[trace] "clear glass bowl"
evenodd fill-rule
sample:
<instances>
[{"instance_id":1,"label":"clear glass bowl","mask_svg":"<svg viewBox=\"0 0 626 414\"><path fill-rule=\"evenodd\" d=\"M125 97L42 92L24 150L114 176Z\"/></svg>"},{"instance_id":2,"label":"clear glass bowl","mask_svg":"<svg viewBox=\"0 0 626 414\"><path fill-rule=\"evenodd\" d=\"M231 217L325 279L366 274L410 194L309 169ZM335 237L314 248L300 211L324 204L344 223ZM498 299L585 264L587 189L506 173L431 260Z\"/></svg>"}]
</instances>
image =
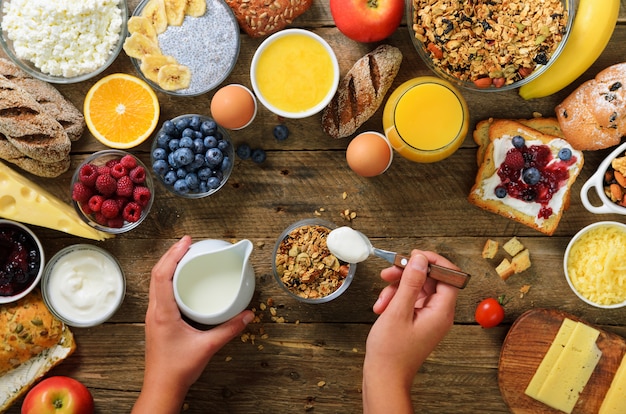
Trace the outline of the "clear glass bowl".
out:
<instances>
[{"instance_id":1,"label":"clear glass bowl","mask_svg":"<svg viewBox=\"0 0 626 414\"><path fill-rule=\"evenodd\" d=\"M78 215L88 224L96 229L107 233L116 234L120 234L131 230L139 226L148 215L154 200L154 183L148 168L143 162L133 155L125 151L112 149L100 151L93 154L84 161L76 170L72 178L70 189L70 197L73 193L75 184L79 181L79 175L82 168L87 164L91 164L95 166L104 166L113 160L118 160L127 155L133 156L138 166L143 168L145 172L145 181L142 185L148 188L150 192L149 200L143 201L140 217L135 221L122 220L121 226L115 226L104 224L102 220L85 205L85 203L78 202L72 198L72 202ZM129 201L133 201L133 197L126 197ZM121 197L115 195L105 198L116 197L121 198ZM93 191L95 196L96 191Z\"/></svg>"},{"instance_id":2,"label":"clear glass bowl","mask_svg":"<svg viewBox=\"0 0 626 414\"><path fill-rule=\"evenodd\" d=\"M90 72L71 77L57 76L43 72L30 61L18 57L13 43L4 27L0 31L0 45L11 61L15 63L18 67L31 76L37 79L47 82L61 84L69 84L81 82L92 78L101 73L109 67L117 57L122 49L127 33L128 9L126 0L119 0L118 7L121 13L121 23L119 37L116 43L105 62L98 68ZM4 6L12 0L0 0L0 25L4 21L5 15Z\"/></svg>"},{"instance_id":3,"label":"clear glass bowl","mask_svg":"<svg viewBox=\"0 0 626 414\"><path fill-rule=\"evenodd\" d=\"M153 138L151 153L151 167L152 172L167 190L178 196L186 198L200 198L209 196L221 189L228 180L234 167L235 153L234 147L228 132L210 117L197 114L185 114L164 122L162 126ZM172 162L170 158L180 146L170 146L173 139L180 139L183 134L187 134L184 129L191 129L194 134L199 133L196 138L202 140L204 146L191 149L194 156L204 154L203 163L179 165L176 161ZM218 147L223 158L220 164L210 165L206 160L206 155L210 149ZM195 173L198 179L198 188L189 181L187 191L176 183L179 179L186 179L188 173ZM213 127L202 127L205 123Z\"/></svg>"},{"instance_id":4,"label":"clear glass bowl","mask_svg":"<svg viewBox=\"0 0 626 414\"><path fill-rule=\"evenodd\" d=\"M437 63L432 60L430 53L426 48L423 42L416 38L413 26L414 6L414 0L406 0L406 11L407 25L410 36L418 54L429 68L436 74L442 78L460 87L471 90L485 92L496 92L516 89L538 77L556 60L566 44L572 26L575 13L575 0L561 0L568 13L566 24L566 30L561 41L560 41L552 55L545 65L537 65L532 73L520 80L514 82L510 84L497 87L493 85L486 87L479 87L472 81L466 81L459 79L448 73Z\"/></svg>"},{"instance_id":5,"label":"clear glass bowl","mask_svg":"<svg viewBox=\"0 0 626 414\"><path fill-rule=\"evenodd\" d=\"M297 286L289 287L283 280L282 276L281 265L277 265L277 258L282 247L289 249L287 245L283 246L286 240L290 238L290 233L297 229L305 227L320 227L328 230L328 233L337 226L332 223L321 219L314 218L312 219L305 219L294 223L286 228L279 237L273 251L272 260L272 267L274 276L277 282L284 290L288 295L304 303L317 304L326 303L340 296L347 290L353 279L356 271L356 264L350 264L340 261L339 264L343 267L342 271L345 271L347 266L347 271L340 285L330 291L316 298L298 291ZM324 257L332 256L326 247L326 239L324 236L322 244L322 251L328 252ZM298 242L293 240L295 245Z\"/></svg>"},{"instance_id":6,"label":"clear glass bowl","mask_svg":"<svg viewBox=\"0 0 626 414\"><path fill-rule=\"evenodd\" d=\"M138 74L157 91L174 96L197 96L208 92L214 89L224 81L231 73L238 59L240 47L240 32L238 23L230 7L223 0L206 0L207 6L205 14L199 17L191 17L187 16L181 26L169 26L165 32L159 35L159 46L163 54L172 56L181 64L185 65L191 69L191 83L188 88L176 90L167 90L163 88L156 82L147 78L141 69L141 60L134 58L129 58ZM142 0L134 10L133 16L140 15L149 0Z\"/></svg>"}]
</instances>

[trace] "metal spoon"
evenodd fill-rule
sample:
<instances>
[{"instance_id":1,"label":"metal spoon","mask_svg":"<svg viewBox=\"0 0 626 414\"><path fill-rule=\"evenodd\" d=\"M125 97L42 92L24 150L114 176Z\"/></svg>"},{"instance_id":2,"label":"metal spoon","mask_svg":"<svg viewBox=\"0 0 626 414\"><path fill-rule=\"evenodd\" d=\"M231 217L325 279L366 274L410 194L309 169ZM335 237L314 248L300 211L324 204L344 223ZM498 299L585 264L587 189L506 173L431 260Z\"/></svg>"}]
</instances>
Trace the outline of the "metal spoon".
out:
<instances>
[{"instance_id":1,"label":"metal spoon","mask_svg":"<svg viewBox=\"0 0 626 414\"><path fill-rule=\"evenodd\" d=\"M369 255L373 254L399 267L404 268L408 263L410 257L374 247L369 238L362 233L349 227L341 227L331 231L328 236L327 243L330 251L339 259L348 262L354 262L354 257L349 257L342 254L334 243L341 237L341 232L355 232L360 236L369 250ZM467 273L448 268L434 264L429 264L428 272L428 276L436 280L443 282L461 289L465 288L471 276ZM365 259L364 255L356 255L362 258L359 262Z\"/></svg>"}]
</instances>

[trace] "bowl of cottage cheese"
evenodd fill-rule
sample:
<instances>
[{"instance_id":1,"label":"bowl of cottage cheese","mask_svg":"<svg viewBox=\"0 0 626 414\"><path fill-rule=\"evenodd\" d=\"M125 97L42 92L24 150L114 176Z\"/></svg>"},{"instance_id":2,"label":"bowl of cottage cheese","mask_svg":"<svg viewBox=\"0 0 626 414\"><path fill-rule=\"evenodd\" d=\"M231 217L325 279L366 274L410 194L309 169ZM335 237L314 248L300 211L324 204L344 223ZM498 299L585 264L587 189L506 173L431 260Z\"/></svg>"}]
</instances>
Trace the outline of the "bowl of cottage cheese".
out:
<instances>
[{"instance_id":1,"label":"bowl of cottage cheese","mask_svg":"<svg viewBox=\"0 0 626 414\"><path fill-rule=\"evenodd\" d=\"M122 49L127 32L128 8L125 0L0 0L0 45L8 57L23 70L33 77L47 82L63 84L80 82L91 78L101 73L114 61Z\"/></svg>"}]
</instances>

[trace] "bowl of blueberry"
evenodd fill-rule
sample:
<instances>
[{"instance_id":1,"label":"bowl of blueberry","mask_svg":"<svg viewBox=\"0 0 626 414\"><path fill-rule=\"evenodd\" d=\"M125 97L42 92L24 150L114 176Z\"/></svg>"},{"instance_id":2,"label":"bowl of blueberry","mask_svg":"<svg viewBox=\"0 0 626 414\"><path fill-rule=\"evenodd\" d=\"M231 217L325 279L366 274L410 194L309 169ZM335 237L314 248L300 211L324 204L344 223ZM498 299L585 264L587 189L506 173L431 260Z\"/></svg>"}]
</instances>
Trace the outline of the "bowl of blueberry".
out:
<instances>
[{"instance_id":1,"label":"bowl of blueberry","mask_svg":"<svg viewBox=\"0 0 626 414\"><path fill-rule=\"evenodd\" d=\"M218 191L227 181L233 169L235 152L231 139L227 132L210 117L197 114L185 114L165 121L153 140L151 155L152 170L162 184L175 195L187 198L200 198L208 196Z\"/></svg>"},{"instance_id":2,"label":"bowl of blueberry","mask_svg":"<svg viewBox=\"0 0 626 414\"><path fill-rule=\"evenodd\" d=\"M0 219L0 305L16 301L22 298L32 291L40 281L44 267L44 251L38 238L29 228L22 224L11 220Z\"/></svg>"}]
</instances>

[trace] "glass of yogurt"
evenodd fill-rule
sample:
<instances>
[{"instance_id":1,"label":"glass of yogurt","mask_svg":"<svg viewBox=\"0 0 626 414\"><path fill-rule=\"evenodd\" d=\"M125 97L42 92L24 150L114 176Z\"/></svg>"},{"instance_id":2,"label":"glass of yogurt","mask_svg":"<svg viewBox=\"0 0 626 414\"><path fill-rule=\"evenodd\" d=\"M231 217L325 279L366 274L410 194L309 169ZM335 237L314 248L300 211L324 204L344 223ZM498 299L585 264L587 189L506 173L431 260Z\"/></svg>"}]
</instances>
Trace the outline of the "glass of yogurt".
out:
<instances>
[{"instance_id":1,"label":"glass of yogurt","mask_svg":"<svg viewBox=\"0 0 626 414\"><path fill-rule=\"evenodd\" d=\"M41 288L44 301L52 313L69 326L80 327L92 327L101 324L114 315L123 302L126 287L124 274L116 258L104 249L93 245L85 244L78 244L66 247L53 256L46 266L41 281Z\"/></svg>"}]
</instances>

